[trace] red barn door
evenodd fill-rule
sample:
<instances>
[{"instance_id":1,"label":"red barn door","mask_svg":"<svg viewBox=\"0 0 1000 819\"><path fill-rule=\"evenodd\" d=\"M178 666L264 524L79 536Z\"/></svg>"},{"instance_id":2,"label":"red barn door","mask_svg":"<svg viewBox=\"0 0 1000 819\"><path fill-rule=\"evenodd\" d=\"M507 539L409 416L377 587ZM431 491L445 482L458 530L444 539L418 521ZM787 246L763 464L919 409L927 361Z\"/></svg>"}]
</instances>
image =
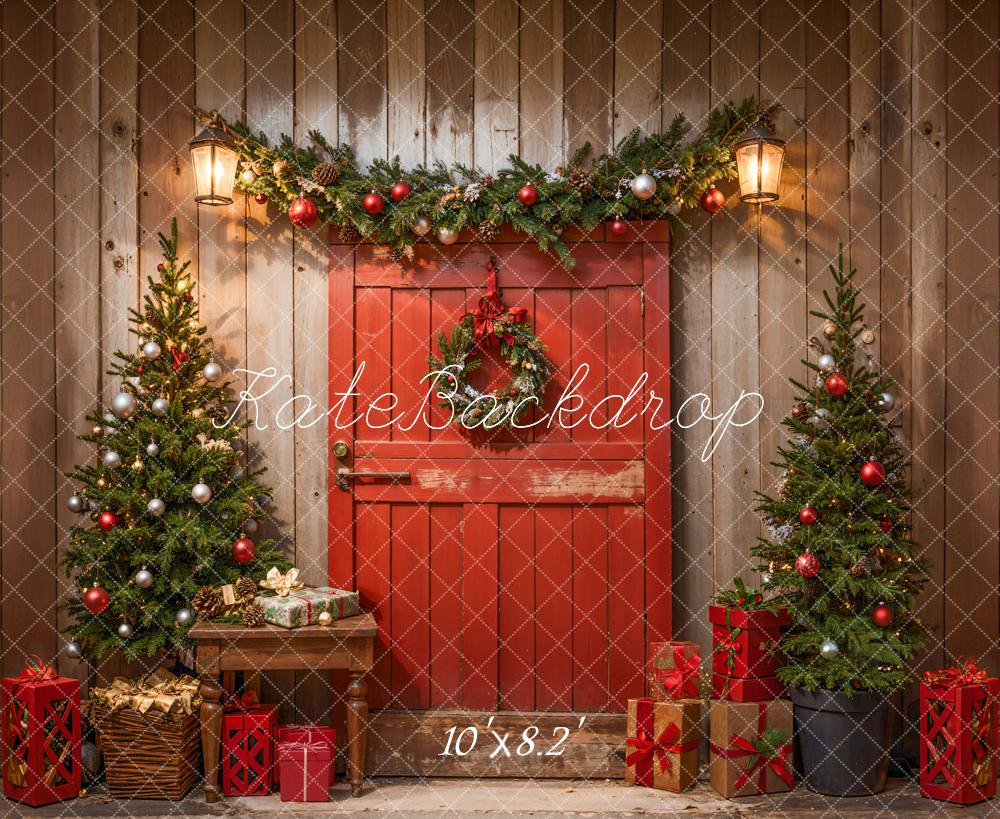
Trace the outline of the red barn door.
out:
<instances>
[{"instance_id":1,"label":"red barn door","mask_svg":"<svg viewBox=\"0 0 1000 819\"><path fill-rule=\"evenodd\" d=\"M668 244L665 223L634 224L630 236L604 239L603 230L575 243L576 268L568 270L529 243L508 236L488 248L480 244L420 244L414 262L393 265L374 247L331 243L330 294L330 400L332 405L364 362L358 390L330 420L330 573L332 584L356 588L380 624L379 661L369 681L371 706L413 709L466 708L478 711L623 711L628 697L643 695L644 642L670 636L670 485L668 428L650 430L648 414L617 428L568 427L608 394L626 394L644 371L650 374L631 410L640 409L653 392L663 400L655 419L662 424L669 416ZM551 410L576 369L587 363L590 372L578 391L586 406L563 414L563 424L491 436L428 428L445 413L426 398L427 358L438 336L475 306L484 289L490 253L499 259L499 280L507 306L524 306L557 371L546 400ZM337 485L337 469L409 474L406 480L357 477ZM482 385L506 376L504 363L489 357L477 376ZM336 426L361 416L349 429ZM606 419L607 405L594 418Z\"/></svg>"}]
</instances>

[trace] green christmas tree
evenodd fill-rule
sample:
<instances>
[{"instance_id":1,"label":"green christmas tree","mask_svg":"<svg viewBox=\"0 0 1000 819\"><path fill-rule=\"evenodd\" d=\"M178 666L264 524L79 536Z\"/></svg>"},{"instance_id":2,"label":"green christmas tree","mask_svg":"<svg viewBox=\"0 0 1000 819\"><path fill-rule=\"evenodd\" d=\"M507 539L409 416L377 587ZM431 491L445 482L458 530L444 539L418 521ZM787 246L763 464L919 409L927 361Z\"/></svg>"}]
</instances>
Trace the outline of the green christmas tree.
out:
<instances>
[{"instance_id":1,"label":"green christmas tree","mask_svg":"<svg viewBox=\"0 0 1000 819\"><path fill-rule=\"evenodd\" d=\"M262 471L246 472L240 438L245 423L229 422L233 409L205 327L201 326L186 263L177 263L177 228L174 220L170 239L160 234L164 262L158 265L159 281L150 278L142 313L131 309L131 331L141 339L136 354L117 352L108 373L122 384L108 413L91 415L92 431L80 437L98 448L97 464L78 466L69 476L79 486L67 502L71 510L87 515L96 525L73 526L65 559L66 572L81 588L81 597L68 603L74 622L68 653L99 657L117 648L129 659L184 648L194 616L191 602L200 588L236 582L242 575L260 579L271 565L288 565L269 539L255 545L247 537L267 515L268 491L258 480Z\"/></svg>"},{"instance_id":2,"label":"green christmas tree","mask_svg":"<svg viewBox=\"0 0 1000 819\"><path fill-rule=\"evenodd\" d=\"M836 286L833 299L824 291L828 312L812 311L824 321L823 334L832 346L816 363L804 362L816 376L810 387L791 379L799 394L792 412L783 422L790 434L774 465L784 470L775 498L762 494L759 508L770 534L753 548L767 587L792 616L793 624L781 642L787 660L777 673L783 683L811 691L819 688L850 693L857 690L890 693L907 678L907 663L920 650L925 630L910 609L926 578L923 564L914 558L914 545L908 537L908 502L905 481L906 462L888 416L894 405L892 380L855 361L859 336L870 343L853 271L845 274L841 247L836 268L830 267Z\"/></svg>"}]
</instances>

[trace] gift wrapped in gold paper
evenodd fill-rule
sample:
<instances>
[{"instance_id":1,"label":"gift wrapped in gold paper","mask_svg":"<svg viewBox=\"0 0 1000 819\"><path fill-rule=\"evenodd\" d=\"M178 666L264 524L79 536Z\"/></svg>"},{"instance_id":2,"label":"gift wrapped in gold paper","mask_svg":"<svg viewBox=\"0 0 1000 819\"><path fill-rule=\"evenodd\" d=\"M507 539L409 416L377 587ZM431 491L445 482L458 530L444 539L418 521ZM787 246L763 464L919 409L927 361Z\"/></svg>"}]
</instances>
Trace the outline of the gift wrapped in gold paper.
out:
<instances>
[{"instance_id":1,"label":"gift wrapped in gold paper","mask_svg":"<svg viewBox=\"0 0 1000 819\"><path fill-rule=\"evenodd\" d=\"M100 706L111 712L130 708L144 714L152 709L166 714L181 713L190 716L202 701L198 693L200 684L198 680L188 675L177 676L160 667L143 679L133 680L117 676L109 687L92 689L90 696L91 706Z\"/></svg>"}]
</instances>

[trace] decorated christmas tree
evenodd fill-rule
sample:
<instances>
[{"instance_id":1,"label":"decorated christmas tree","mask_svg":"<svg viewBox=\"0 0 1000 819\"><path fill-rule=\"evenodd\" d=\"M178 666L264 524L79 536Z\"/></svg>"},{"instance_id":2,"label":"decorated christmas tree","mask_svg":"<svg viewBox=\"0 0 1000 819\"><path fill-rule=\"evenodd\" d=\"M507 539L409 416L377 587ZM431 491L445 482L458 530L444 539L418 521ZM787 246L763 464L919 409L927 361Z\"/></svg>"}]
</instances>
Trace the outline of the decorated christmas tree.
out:
<instances>
[{"instance_id":1,"label":"decorated christmas tree","mask_svg":"<svg viewBox=\"0 0 1000 819\"><path fill-rule=\"evenodd\" d=\"M873 332L863 324L863 305L858 302L860 291L853 285L854 270L844 273L842 247L835 267L830 267L836 286L833 298L824 291L828 312L812 312L824 322L822 335L830 345L816 363L804 362L816 376L810 387L791 379L799 394L790 415L782 421L791 435L774 465L784 470L774 498L763 494L759 507L770 534L753 548L767 587L791 614L794 622L781 641L786 660L777 673L782 682L809 691L820 688L828 690L889 692L905 681L907 663L921 647L924 630L910 609L925 580L924 567L914 557L914 544L908 539L908 504L905 480L906 461L893 431L893 382L867 363L856 363L858 341L867 346L875 341Z\"/></svg>"},{"instance_id":2,"label":"decorated christmas tree","mask_svg":"<svg viewBox=\"0 0 1000 819\"><path fill-rule=\"evenodd\" d=\"M199 320L186 263L178 264L176 219L170 238L160 235L164 261L158 266L159 281L150 277L142 313L131 310L132 331L140 338L137 353L117 352L108 373L121 384L108 413L91 415L92 430L81 437L98 448L96 464L79 466L68 476L79 485L68 501L70 510L89 516L94 525L73 526L65 559L67 572L81 588L81 597L68 603L75 621L67 653L98 658L113 649L121 649L127 658L184 648L200 592L203 601L211 597L210 587L237 582L241 576L261 578L270 566L287 564L270 540L255 545L249 537L266 516L267 490L258 480L260 472L248 472L242 463L241 422L229 423L232 410L220 365L213 360L212 344ZM221 613L216 605L201 608L205 615Z\"/></svg>"}]
</instances>

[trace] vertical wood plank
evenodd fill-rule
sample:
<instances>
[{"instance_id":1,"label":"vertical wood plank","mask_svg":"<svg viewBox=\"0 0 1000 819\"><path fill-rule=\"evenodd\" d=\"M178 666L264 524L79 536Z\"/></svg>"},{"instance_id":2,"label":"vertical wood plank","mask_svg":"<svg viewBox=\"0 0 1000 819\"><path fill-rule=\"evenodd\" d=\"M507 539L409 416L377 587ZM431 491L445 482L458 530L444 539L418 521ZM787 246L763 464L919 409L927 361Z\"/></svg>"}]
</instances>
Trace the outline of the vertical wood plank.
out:
<instances>
[{"instance_id":1,"label":"vertical wood plank","mask_svg":"<svg viewBox=\"0 0 1000 819\"><path fill-rule=\"evenodd\" d=\"M424 70L426 59L425 7L424 0L387 0L387 85L388 107L388 158L399 156L405 169L424 163L426 142L425 117L426 84Z\"/></svg>"},{"instance_id":2,"label":"vertical wood plank","mask_svg":"<svg viewBox=\"0 0 1000 819\"><path fill-rule=\"evenodd\" d=\"M546 354L553 367L553 373L545 392L544 406L553 406L573 375L571 349L571 328L572 294L570 290L537 290L535 294L534 327L538 337L544 339L547 346ZM570 432L557 418L551 426L543 425L534 428L534 440L569 440Z\"/></svg>"},{"instance_id":3,"label":"vertical wood plank","mask_svg":"<svg viewBox=\"0 0 1000 819\"><path fill-rule=\"evenodd\" d=\"M570 154L589 140L596 155L610 149L612 140L612 100L614 83L614 0L607 0L585 3L578 0L566 0L564 11L564 57L563 128L566 138L566 153Z\"/></svg>"},{"instance_id":4,"label":"vertical wood plank","mask_svg":"<svg viewBox=\"0 0 1000 819\"><path fill-rule=\"evenodd\" d=\"M599 426L605 423L607 415L607 405L597 406L606 395L607 387L607 291L602 289L580 289L573 292L571 314L572 372L583 366L588 368L586 379L581 382L577 392L584 398L583 409L572 414L572 438L576 441L589 441L606 440L608 432Z\"/></svg>"},{"instance_id":5,"label":"vertical wood plank","mask_svg":"<svg viewBox=\"0 0 1000 819\"><path fill-rule=\"evenodd\" d=\"M429 609L430 631L430 707L435 708L458 708L462 702L462 682L464 677L462 607L463 563L462 506L434 504L430 508L431 519L430 534L430 604Z\"/></svg>"},{"instance_id":6,"label":"vertical wood plank","mask_svg":"<svg viewBox=\"0 0 1000 819\"><path fill-rule=\"evenodd\" d=\"M607 394L627 397L644 372L644 330L643 326L644 300L641 290L629 287L608 287L607 292ZM645 403L643 389L636 397L624 404L620 399L609 403L606 421L614 425L608 427L607 436L610 441L642 441L644 437L644 419L640 413Z\"/></svg>"},{"instance_id":7,"label":"vertical wood plank","mask_svg":"<svg viewBox=\"0 0 1000 819\"><path fill-rule=\"evenodd\" d=\"M564 145L562 114L563 70L563 0L523 0L520 4L520 25L521 33L519 45L520 90L519 107L520 155L525 161L552 168L563 161Z\"/></svg>"},{"instance_id":8,"label":"vertical wood plank","mask_svg":"<svg viewBox=\"0 0 1000 819\"><path fill-rule=\"evenodd\" d=\"M52 507L55 501L56 409L52 386L55 382L53 222L54 218L53 171L55 156L53 105L54 12L50 5L39 3L4 5L2 17L3 52L0 68L4 80L2 94L2 189L0 193L0 261L3 277L0 293L0 348L4 352L0 369L2 419L0 423L0 516L2 520L2 572L0 578L0 619L4 633L2 665L6 676L17 675L26 653L37 653L47 660L55 654L57 571L54 543L57 533Z\"/></svg>"},{"instance_id":9,"label":"vertical wood plank","mask_svg":"<svg viewBox=\"0 0 1000 819\"><path fill-rule=\"evenodd\" d=\"M488 172L506 165L508 156L518 153L518 56L519 52L518 19L518 7L515 0L475 0L474 52L475 56L473 153L475 165Z\"/></svg>"},{"instance_id":10,"label":"vertical wood plank","mask_svg":"<svg viewBox=\"0 0 1000 819\"><path fill-rule=\"evenodd\" d=\"M639 127L645 135L659 130L662 116L662 44L663 10L661 0L638 0L638 2L616 2L615 7L615 30L613 116L613 142L617 145L632 129Z\"/></svg>"},{"instance_id":11,"label":"vertical wood plank","mask_svg":"<svg viewBox=\"0 0 1000 819\"><path fill-rule=\"evenodd\" d=\"M627 710L627 699L644 696L645 616L644 563L644 511L642 506L613 505L608 508L609 517L608 632L611 637L609 656L609 706L612 711L621 712Z\"/></svg>"},{"instance_id":12,"label":"vertical wood plank","mask_svg":"<svg viewBox=\"0 0 1000 819\"><path fill-rule=\"evenodd\" d=\"M567 582L566 571L573 561L573 522L574 510L568 506L542 505L535 509L535 587L536 601L535 640L536 708L540 710L569 711L573 706L573 651L570 638L573 624L573 600L571 584Z\"/></svg>"},{"instance_id":13,"label":"vertical wood plank","mask_svg":"<svg viewBox=\"0 0 1000 819\"><path fill-rule=\"evenodd\" d=\"M389 440L392 431L388 425L391 417L389 400L379 398L391 392L392 386L391 376L392 324L385 323L385 317L392 314L392 291L388 288L365 288L356 290L356 367L365 366L362 385L362 398L367 397L374 409L365 413L358 423L357 438L365 440ZM364 455L363 450L354 455Z\"/></svg>"},{"instance_id":14,"label":"vertical wood plank","mask_svg":"<svg viewBox=\"0 0 1000 819\"><path fill-rule=\"evenodd\" d=\"M452 3L435 3L426 10L425 26L427 63L426 68L427 98L427 160L429 165L439 160L447 164L457 163L472 164L473 152L474 77L475 71L474 42L474 0L457 0Z\"/></svg>"},{"instance_id":15,"label":"vertical wood plank","mask_svg":"<svg viewBox=\"0 0 1000 819\"><path fill-rule=\"evenodd\" d=\"M572 530L573 552L572 584L573 592L573 622L572 633L573 663L573 711L594 711L606 708L608 699L608 511L606 507L580 507L574 514Z\"/></svg>"},{"instance_id":16,"label":"vertical wood plank","mask_svg":"<svg viewBox=\"0 0 1000 819\"><path fill-rule=\"evenodd\" d=\"M436 355L440 355L439 336L443 332L448 339L452 329L461 319L466 311L466 294L464 289L437 289L432 290L431 319L430 350ZM446 428L433 431L430 438L435 441L455 441L466 440L465 434L451 422ZM430 423L435 426L440 426L446 423L452 414L449 408L440 406L435 400L429 410Z\"/></svg>"},{"instance_id":17,"label":"vertical wood plank","mask_svg":"<svg viewBox=\"0 0 1000 819\"><path fill-rule=\"evenodd\" d=\"M916 609L917 616L934 628L923 663L924 668L941 668L946 661L944 623L945 563L947 551L945 539L946 478L945 469L947 400L945 364L947 359L946 336L947 175L945 149L947 140L945 99L947 75L945 0L928 0L915 9L912 18L912 116L915 129L912 139L913 183L911 189L912 202L913 250L911 257L913 290L911 331L912 337L911 429L912 451L911 483L913 496L912 538L922 549L921 554L931 561L928 583Z\"/></svg>"},{"instance_id":18,"label":"vertical wood plank","mask_svg":"<svg viewBox=\"0 0 1000 819\"><path fill-rule=\"evenodd\" d=\"M392 702L395 707L422 709L428 708L430 704L429 561L429 525L428 504L405 504L393 503L391 507L392 534L391 553L391 592L390 596L392 648L391 668Z\"/></svg>"},{"instance_id":19,"label":"vertical wood plank","mask_svg":"<svg viewBox=\"0 0 1000 819\"><path fill-rule=\"evenodd\" d=\"M392 335L392 390L398 399L398 408L393 417L392 440L427 441L430 436L427 421L429 410L424 399L428 387L420 381L427 371L427 357L430 346L430 302L428 290L400 289L392 291L392 313L394 320Z\"/></svg>"},{"instance_id":20,"label":"vertical wood plank","mask_svg":"<svg viewBox=\"0 0 1000 819\"><path fill-rule=\"evenodd\" d=\"M535 639L534 630L535 604L534 594L535 534L535 511L530 506L501 506L499 510L500 541L499 546L499 666L500 710L533 711L535 706Z\"/></svg>"},{"instance_id":21,"label":"vertical wood plank","mask_svg":"<svg viewBox=\"0 0 1000 819\"><path fill-rule=\"evenodd\" d=\"M71 622L62 605L75 591L74 584L65 578L61 563L70 527L80 522L80 516L68 511L64 501L72 486L63 476L68 470L93 458L93 448L76 437L86 426L86 414L95 410L102 366L100 337L99 160L99 75L97 69L99 50L99 20L97 3L92 0L60 0L55 11L56 37L54 123L55 146L54 191L56 206L54 227L55 289L55 375L57 427L56 447L58 544L57 571L58 632L64 632ZM86 674L83 664L62 655L59 659L59 673L77 677Z\"/></svg>"},{"instance_id":22,"label":"vertical wood plank","mask_svg":"<svg viewBox=\"0 0 1000 819\"><path fill-rule=\"evenodd\" d=\"M387 141L386 62L386 7L384 1L347 0L337 4L339 46L338 51L339 123L340 143L353 146L359 164L363 167L376 158L385 158Z\"/></svg>"},{"instance_id":23,"label":"vertical wood plank","mask_svg":"<svg viewBox=\"0 0 1000 819\"><path fill-rule=\"evenodd\" d=\"M372 612L378 626L373 669L367 676L369 705L373 709L383 708L389 703L391 695L390 681L391 611L390 607L391 543L390 506L386 503L366 503L356 505L355 529L356 533L357 589L361 606L364 610Z\"/></svg>"},{"instance_id":24,"label":"vertical wood plank","mask_svg":"<svg viewBox=\"0 0 1000 819\"><path fill-rule=\"evenodd\" d=\"M463 707L473 710L492 710L498 707L498 505L489 503L469 504L463 506L463 536L464 568L462 589L463 599L463 644L464 666Z\"/></svg>"},{"instance_id":25,"label":"vertical wood plank","mask_svg":"<svg viewBox=\"0 0 1000 819\"><path fill-rule=\"evenodd\" d=\"M946 370L948 405L946 428L946 526L949 548L945 569L945 635L948 654L974 654L994 672L997 668L997 644L984 641L984 635L995 635L998 622L998 556L996 546L998 526L998 439L996 419L1000 413L998 397L998 281L998 164L994 147L998 141L996 96L998 91L998 6L964 1L948 4L947 149L947 357Z\"/></svg>"}]
</instances>

